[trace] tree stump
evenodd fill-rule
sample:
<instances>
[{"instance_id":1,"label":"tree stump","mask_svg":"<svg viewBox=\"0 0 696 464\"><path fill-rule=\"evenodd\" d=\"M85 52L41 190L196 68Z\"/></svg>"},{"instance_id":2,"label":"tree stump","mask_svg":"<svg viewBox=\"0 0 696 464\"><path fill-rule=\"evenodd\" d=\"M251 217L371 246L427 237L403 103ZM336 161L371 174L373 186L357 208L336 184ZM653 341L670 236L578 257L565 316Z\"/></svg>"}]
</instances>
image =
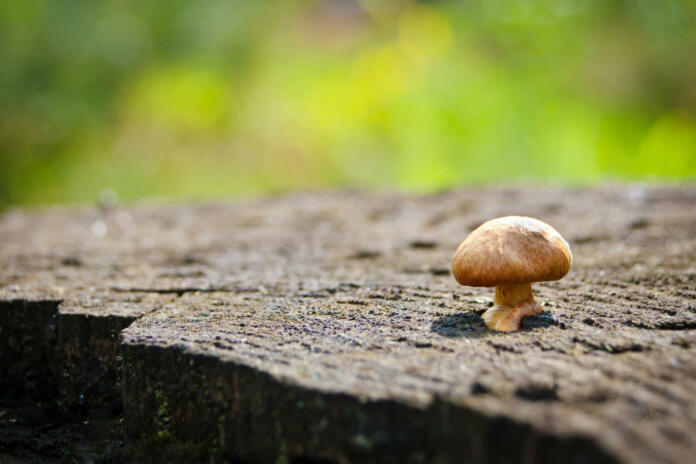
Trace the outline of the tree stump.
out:
<instances>
[{"instance_id":1,"label":"tree stump","mask_svg":"<svg viewBox=\"0 0 696 464\"><path fill-rule=\"evenodd\" d=\"M312 192L223 204L183 205L144 204L129 208L11 211L0 218L0 382L3 410L0 416L0 458L102 460L128 459L167 462L243 460L253 462L631 462L692 462L696 447L696 188L633 185L598 188L472 188L429 195ZM536 217L554 226L570 243L575 262L564 280L535 284L534 291L545 312L525 319L523 331L507 334L487 331L480 316L492 303L493 289L458 286L450 273L450 260L459 242L484 220L511 214ZM39 405L40 414L27 413L21 404Z\"/></svg>"}]
</instances>

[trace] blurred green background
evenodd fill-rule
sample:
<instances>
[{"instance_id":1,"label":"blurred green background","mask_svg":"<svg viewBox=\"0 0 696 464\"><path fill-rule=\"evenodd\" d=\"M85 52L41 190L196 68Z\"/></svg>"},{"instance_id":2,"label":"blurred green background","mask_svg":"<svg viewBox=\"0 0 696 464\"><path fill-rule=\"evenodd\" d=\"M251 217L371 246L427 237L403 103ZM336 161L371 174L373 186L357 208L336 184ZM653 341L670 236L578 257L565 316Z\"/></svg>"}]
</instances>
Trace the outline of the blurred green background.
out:
<instances>
[{"instance_id":1,"label":"blurred green background","mask_svg":"<svg viewBox=\"0 0 696 464\"><path fill-rule=\"evenodd\" d=\"M340 1L257 1L5 0L0 3L0 205L92 201L106 188L126 199L154 196L201 198L324 187L432 190L470 183L517 181L527 182L580 183L613 180L678 180L696 177L696 3L692 0L487 0L425 2L380 0Z\"/></svg>"}]
</instances>

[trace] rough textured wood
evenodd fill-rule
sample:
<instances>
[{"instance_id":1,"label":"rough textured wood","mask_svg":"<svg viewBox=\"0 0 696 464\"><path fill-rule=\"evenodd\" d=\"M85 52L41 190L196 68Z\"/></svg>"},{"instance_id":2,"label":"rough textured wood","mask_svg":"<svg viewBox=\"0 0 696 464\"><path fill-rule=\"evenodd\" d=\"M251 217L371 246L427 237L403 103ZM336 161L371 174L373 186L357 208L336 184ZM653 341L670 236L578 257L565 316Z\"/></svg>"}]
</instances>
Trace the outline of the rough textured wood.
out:
<instances>
[{"instance_id":1,"label":"rough textured wood","mask_svg":"<svg viewBox=\"0 0 696 464\"><path fill-rule=\"evenodd\" d=\"M427 196L315 193L208 206L143 206L126 210L11 212L0 219L0 354L3 379L11 379L11 394L59 398L66 414L113 414L123 401L127 455L166 461L214 455L258 461L325 459L334 461L495 462L605 462L689 462L696 451L696 203L696 188L628 186L596 189L468 189ZM568 239L574 254L573 269L562 281L535 284L536 297L547 312L526 319L522 332L507 334L487 332L479 315L492 303L493 289L459 287L448 270L453 252L468 232L487 219L510 214L534 216L552 225Z\"/></svg>"}]
</instances>

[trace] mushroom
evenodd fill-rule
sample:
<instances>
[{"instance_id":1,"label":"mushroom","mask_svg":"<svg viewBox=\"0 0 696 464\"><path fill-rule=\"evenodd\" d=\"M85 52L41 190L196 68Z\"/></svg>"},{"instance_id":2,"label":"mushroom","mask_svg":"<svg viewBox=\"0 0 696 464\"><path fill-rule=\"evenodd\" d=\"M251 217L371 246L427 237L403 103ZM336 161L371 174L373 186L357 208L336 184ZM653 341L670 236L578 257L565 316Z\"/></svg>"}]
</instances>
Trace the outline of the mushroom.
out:
<instances>
[{"instance_id":1,"label":"mushroom","mask_svg":"<svg viewBox=\"0 0 696 464\"><path fill-rule=\"evenodd\" d=\"M470 233L457 249L452 260L453 275L460 285L483 287L496 287L494 305L482 315L488 329L506 332L518 331L523 317L540 313L544 311L534 298L531 286L533 282L559 280L568 273L572 260L572 254L566 241L553 227L539 220L530 217L508 216L487 221Z\"/></svg>"}]
</instances>

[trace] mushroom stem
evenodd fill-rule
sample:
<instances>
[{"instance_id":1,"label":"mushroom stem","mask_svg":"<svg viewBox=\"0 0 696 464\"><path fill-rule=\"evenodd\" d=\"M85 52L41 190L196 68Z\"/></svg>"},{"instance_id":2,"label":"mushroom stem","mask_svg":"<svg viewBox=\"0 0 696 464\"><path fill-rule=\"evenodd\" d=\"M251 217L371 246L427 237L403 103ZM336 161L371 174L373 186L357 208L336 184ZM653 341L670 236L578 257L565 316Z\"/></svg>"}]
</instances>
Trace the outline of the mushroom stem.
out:
<instances>
[{"instance_id":1,"label":"mushroom stem","mask_svg":"<svg viewBox=\"0 0 696 464\"><path fill-rule=\"evenodd\" d=\"M522 318L529 315L540 314L544 310L534 299L530 283L518 284L500 285L496 287L496 292L494 300L495 306L487 310L482 316L488 328L488 329L506 332L518 331L521 326Z\"/></svg>"},{"instance_id":2,"label":"mushroom stem","mask_svg":"<svg viewBox=\"0 0 696 464\"><path fill-rule=\"evenodd\" d=\"M533 301L534 299L531 287L531 283L522 283L524 284L519 284L497 285L494 302L497 305L515 306L520 303L529 300Z\"/></svg>"}]
</instances>

